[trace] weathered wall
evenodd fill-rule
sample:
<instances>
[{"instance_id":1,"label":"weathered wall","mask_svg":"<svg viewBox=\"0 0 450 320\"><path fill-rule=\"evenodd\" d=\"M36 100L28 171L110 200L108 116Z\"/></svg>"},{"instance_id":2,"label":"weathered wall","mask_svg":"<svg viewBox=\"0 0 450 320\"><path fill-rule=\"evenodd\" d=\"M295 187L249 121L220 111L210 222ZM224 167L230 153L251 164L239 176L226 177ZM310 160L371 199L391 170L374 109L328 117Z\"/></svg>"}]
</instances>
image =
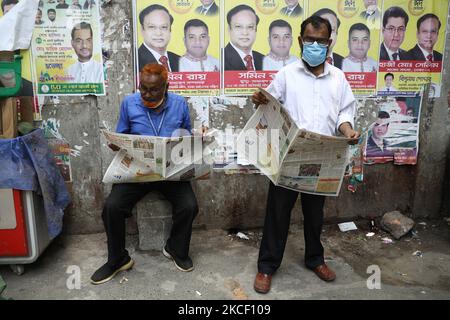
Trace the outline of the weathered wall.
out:
<instances>
[{"instance_id":1,"label":"weathered wall","mask_svg":"<svg viewBox=\"0 0 450 320\"><path fill-rule=\"evenodd\" d=\"M131 5L129 1L112 1L108 2L101 10L103 29L103 41L109 57L108 64L108 82L107 97L61 97L57 99L47 99L43 111L43 119L55 119L59 121L59 132L73 147L78 145L79 153L71 158L73 181L72 188L73 204L67 211L65 219L65 233L88 233L102 231L101 212L104 200L111 187L101 183L102 176L113 157L113 152L106 147L104 139L100 137L99 130L103 128L114 129L117 121L120 101L133 90L133 62ZM415 217L431 217L439 214L443 200L442 191L446 151L448 145L446 95L441 98L425 103L422 109L423 120L421 126L419 161L417 166L396 166L392 164L364 166L364 183L359 186L356 193L351 193L343 186L341 194L338 198L328 198L326 205L326 219L349 219L361 216L378 216L389 210L398 209ZM196 227L217 228L231 228L260 227L263 223L268 185L268 179L262 176L248 175L238 175L228 176L215 172L211 180L194 182L193 186L199 200L200 212L195 222ZM224 110L212 110L210 114L211 127L222 129L229 123L241 129L253 111L248 100L244 107L231 106ZM358 111L363 121L368 121L376 116L371 106L367 105ZM447 92L450 83L449 68L449 51L447 47L443 92ZM298 202L292 216L297 221L302 218ZM446 43L450 43L449 35Z\"/></svg>"}]
</instances>

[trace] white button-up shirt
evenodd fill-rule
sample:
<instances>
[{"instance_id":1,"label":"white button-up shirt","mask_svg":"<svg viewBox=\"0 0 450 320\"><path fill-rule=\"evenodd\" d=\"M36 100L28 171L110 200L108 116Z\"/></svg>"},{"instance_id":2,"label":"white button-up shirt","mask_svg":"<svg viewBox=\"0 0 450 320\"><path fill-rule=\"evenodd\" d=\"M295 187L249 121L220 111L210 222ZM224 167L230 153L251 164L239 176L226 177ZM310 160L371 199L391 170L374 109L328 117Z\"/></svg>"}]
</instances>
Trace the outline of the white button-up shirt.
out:
<instances>
[{"instance_id":1,"label":"white button-up shirt","mask_svg":"<svg viewBox=\"0 0 450 320\"><path fill-rule=\"evenodd\" d=\"M78 61L74 64L69 67L67 73L74 78L70 82L79 83L103 83L104 76L103 67L101 63L95 61L91 58L88 62L83 63Z\"/></svg>"},{"instance_id":2,"label":"white button-up shirt","mask_svg":"<svg viewBox=\"0 0 450 320\"><path fill-rule=\"evenodd\" d=\"M324 66L324 72L317 77L306 68L302 60L290 64L281 69L276 75L274 79L267 89L268 92L281 102L298 127L317 133L330 136L334 136L338 134L338 129L341 123L349 122L354 129L354 119L356 111L356 103L355 98L343 72L337 68L326 63Z\"/></svg>"}]
</instances>

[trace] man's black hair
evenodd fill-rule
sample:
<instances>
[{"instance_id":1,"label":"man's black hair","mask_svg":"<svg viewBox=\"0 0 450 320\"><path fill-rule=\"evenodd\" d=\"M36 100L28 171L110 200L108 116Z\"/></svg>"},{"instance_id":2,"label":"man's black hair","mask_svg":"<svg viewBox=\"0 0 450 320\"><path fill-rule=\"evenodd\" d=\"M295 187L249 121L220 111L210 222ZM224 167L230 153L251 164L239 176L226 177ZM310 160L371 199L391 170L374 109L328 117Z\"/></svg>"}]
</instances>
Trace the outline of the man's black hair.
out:
<instances>
[{"instance_id":1,"label":"man's black hair","mask_svg":"<svg viewBox=\"0 0 450 320\"><path fill-rule=\"evenodd\" d=\"M391 73L386 73L384 77L384 79L385 81L387 77L389 76L393 77L391 78L394 79L394 75Z\"/></svg>"},{"instance_id":2,"label":"man's black hair","mask_svg":"<svg viewBox=\"0 0 450 320\"><path fill-rule=\"evenodd\" d=\"M18 0L2 0L1 5L2 12L4 13L4 8L6 5L17 4L18 4Z\"/></svg>"},{"instance_id":3,"label":"man's black hair","mask_svg":"<svg viewBox=\"0 0 450 320\"><path fill-rule=\"evenodd\" d=\"M301 31L300 35L303 37L305 31L307 26L311 24L314 29L320 29L322 25L325 25L328 31L328 38L330 38L331 37L332 29L330 22L326 19L322 18L319 16L313 15L308 18L302 22L301 27Z\"/></svg>"},{"instance_id":4,"label":"man's black hair","mask_svg":"<svg viewBox=\"0 0 450 320\"><path fill-rule=\"evenodd\" d=\"M193 27L202 27L206 28L206 31L209 32L208 25L207 27L206 23L201 20L197 19L192 19L188 21L187 21L184 27L184 34L186 37L186 33L188 29L188 28Z\"/></svg>"},{"instance_id":5,"label":"man's black hair","mask_svg":"<svg viewBox=\"0 0 450 320\"><path fill-rule=\"evenodd\" d=\"M394 18L403 18L405 22L405 27L407 26L409 19L409 17L405 10L400 7L396 6L394 6L389 8L385 11L385 12L383 16L383 28L385 28L387 24L389 18L393 17Z\"/></svg>"},{"instance_id":6,"label":"man's black hair","mask_svg":"<svg viewBox=\"0 0 450 320\"><path fill-rule=\"evenodd\" d=\"M76 24L73 28L71 32L71 37L74 41L75 31L80 30L86 29L90 30L91 37L93 37L93 33L92 29L91 24L90 24L86 22L83 22Z\"/></svg>"},{"instance_id":7,"label":"man's black hair","mask_svg":"<svg viewBox=\"0 0 450 320\"><path fill-rule=\"evenodd\" d=\"M260 24L259 23L259 18L254 9L251 7L247 5L239 5L231 9L227 14L227 22L230 27L231 25L231 20L234 15L242 11L246 11L244 10L251 11L256 17L256 25Z\"/></svg>"},{"instance_id":8,"label":"man's black hair","mask_svg":"<svg viewBox=\"0 0 450 320\"><path fill-rule=\"evenodd\" d=\"M172 26L174 19L173 17L165 7L161 5L157 4L152 4L154 5L151 5L142 10L139 15L139 20L142 27L144 27L144 25L143 25L145 17L152 12L156 10L161 10L165 12L169 15L170 21L170 26Z\"/></svg>"},{"instance_id":9,"label":"man's black hair","mask_svg":"<svg viewBox=\"0 0 450 320\"><path fill-rule=\"evenodd\" d=\"M417 22L417 31L419 31L420 27L420 26L425 20L430 19L432 18L437 20L438 22L438 31L441 27L441 23L440 20L435 14L431 13L427 13L419 18Z\"/></svg>"},{"instance_id":10,"label":"man's black hair","mask_svg":"<svg viewBox=\"0 0 450 320\"><path fill-rule=\"evenodd\" d=\"M270 24L269 29L269 35L274 27L285 27L289 28L289 29L292 34L292 28L290 24L287 21L280 19L276 20L275 20Z\"/></svg>"},{"instance_id":11,"label":"man's black hair","mask_svg":"<svg viewBox=\"0 0 450 320\"><path fill-rule=\"evenodd\" d=\"M361 23L356 23L352 25L349 30L349 40L351 35L351 34L354 30L365 31L368 33L368 34L370 38L370 31L368 27L365 24Z\"/></svg>"},{"instance_id":12,"label":"man's black hair","mask_svg":"<svg viewBox=\"0 0 450 320\"><path fill-rule=\"evenodd\" d=\"M378 114L378 118L381 119L386 119L390 118L390 116L388 112L384 111L379 111Z\"/></svg>"}]
</instances>

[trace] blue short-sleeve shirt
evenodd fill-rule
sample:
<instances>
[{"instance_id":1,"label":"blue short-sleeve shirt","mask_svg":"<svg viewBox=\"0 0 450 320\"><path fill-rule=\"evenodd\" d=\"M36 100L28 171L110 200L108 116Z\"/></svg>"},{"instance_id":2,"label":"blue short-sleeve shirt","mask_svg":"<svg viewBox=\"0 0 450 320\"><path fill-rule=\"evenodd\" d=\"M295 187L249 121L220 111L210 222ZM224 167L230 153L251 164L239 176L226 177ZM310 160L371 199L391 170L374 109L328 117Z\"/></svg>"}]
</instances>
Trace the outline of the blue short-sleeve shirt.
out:
<instances>
[{"instance_id":1,"label":"blue short-sleeve shirt","mask_svg":"<svg viewBox=\"0 0 450 320\"><path fill-rule=\"evenodd\" d=\"M157 136L166 137L191 135L191 128L189 110L186 100L181 96L169 92L165 102L162 111L158 113L145 106L142 101L140 93L135 93L124 98L120 108L120 114L116 129L117 133L140 135ZM158 132L159 127L160 131Z\"/></svg>"}]
</instances>

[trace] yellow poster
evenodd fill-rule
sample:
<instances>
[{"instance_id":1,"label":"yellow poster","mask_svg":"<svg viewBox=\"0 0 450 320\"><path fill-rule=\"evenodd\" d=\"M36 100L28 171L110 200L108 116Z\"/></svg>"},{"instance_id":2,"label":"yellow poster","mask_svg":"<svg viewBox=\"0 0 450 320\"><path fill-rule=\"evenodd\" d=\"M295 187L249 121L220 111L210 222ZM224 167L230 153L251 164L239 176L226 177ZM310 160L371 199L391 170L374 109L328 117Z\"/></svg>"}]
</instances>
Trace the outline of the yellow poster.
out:
<instances>
[{"instance_id":1,"label":"yellow poster","mask_svg":"<svg viewBox=\"0 0 450 320\"><path fill-rule=\"evenodd\" d=\"M328 20L332 28L332 43L329 49L327 61L344 72L349 83L355 95L364 96L376 94L378 63L379 43L381 20L381 11L382 1L374 0L315 0L309 2L309 7L308 16L317 15Z\"/></svg>"},{"instance_id":2,"label":"yellow poster","mask_svg":"<svg viewBox=\"0 0 450 320\"><path fill-rule=\"evenodd\" d=\"M304 0L226 0L224 7L223 21L224 27L224 41L222 45L224 54L223 68L224 86L224 94L235 95L250 95L257 87L265 88L269 85L275 73L284 66L299 59L300 51L298 41L298 37L300 33L300 26L307 9Z\"/></svg>"},{"instance_id":3,"label":"yellow poster","mask_svg":"<svg viewBox=\"0 0 450 320\"><path fill-rule=\"evenodd\" d=\"M205 96L218 95L220 88L220 0L134 0L135 29L136 67L137 74L148 63L158 63L165 66L169 71L169 90L186 96Z\"/></svg>"},{"instance_id":4,"label":"yellow poster","mask_svg":"<svg viewBox=\"0 0 450 320\"><path fill-rule=\"evenodd\" d=\"M67 0L63 1L44 1L40 2L33 34L32 43L33 56L35 60L37 91L38 95L105 95L105 79L101 45L99 5L93 0Z\"/></svg>"},{"instance_id":5,"label":"yellow poster","mask_svg":"<svg viewBox=\"0 0 450 320\"><path fill-rule=\"evenodd\" d=\"M424 84L431 83L432 89L431 96L440 97L442 63L442 59L445 46L445 34L449 4L449 0L385 0L383 8L381 45L380 46L380 58L378 80L378 95L412 96L421 90Z\"/></svg>"}]
</instances>

